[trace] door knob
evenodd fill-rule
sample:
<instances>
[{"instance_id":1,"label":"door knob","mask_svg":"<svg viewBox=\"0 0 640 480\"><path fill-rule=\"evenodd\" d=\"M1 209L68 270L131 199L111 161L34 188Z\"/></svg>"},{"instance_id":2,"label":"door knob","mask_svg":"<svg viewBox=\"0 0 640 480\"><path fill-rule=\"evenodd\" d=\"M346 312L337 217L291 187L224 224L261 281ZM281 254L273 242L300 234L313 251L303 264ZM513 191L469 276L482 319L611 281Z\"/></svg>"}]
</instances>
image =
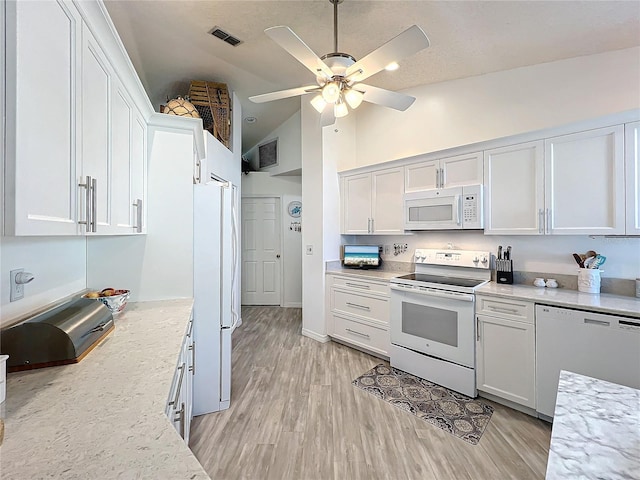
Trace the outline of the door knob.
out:
<instances>
[{"instance_id":1,"label":"door knob","mask_svg":"<svg viewBox=\"0 0 640 480\"><path fill-rule=\"evenodd\" d=\"M277 258L279 259L281 256L280 254L277 254L276 257Z\"/></svg>"}]
</instances>

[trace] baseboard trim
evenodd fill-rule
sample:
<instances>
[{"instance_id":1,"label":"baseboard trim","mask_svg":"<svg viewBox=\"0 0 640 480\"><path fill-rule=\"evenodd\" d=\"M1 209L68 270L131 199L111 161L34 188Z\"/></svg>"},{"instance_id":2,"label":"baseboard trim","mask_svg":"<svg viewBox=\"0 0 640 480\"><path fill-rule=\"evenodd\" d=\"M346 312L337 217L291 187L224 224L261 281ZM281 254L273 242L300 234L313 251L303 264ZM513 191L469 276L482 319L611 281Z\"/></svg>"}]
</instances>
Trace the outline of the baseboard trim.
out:
<instances>
[{"instance_id":1,"label":"baseboard trim","mask_svg":"<svg viewBox=\"0 0 640 480\"><path fill-rule=\"evenodd\" d=\"M283 306L285 308L302 308L302 303L300 302L287 302L289 303L284 303Z\"/></svg>"},{"instance_id":2,"label":"baseboard trim","mask_svg":"<svg viewBox=\"0 0 640 480\"><path fill-rule=\"evenodd\" d=\"M538 417L539 415L535 410L529 407L524 406L510 400L502 398L490 393L482 391L478 391L479 396L500 404L513 409L534 417Z\"/></svg>"},{"instance_id":3,"label":"baseboard trim","mask_svg":"<svg viewBox=\"0 0 640 480\"><path fill-rule=\"evenodd\" d=\"M306 329L303 328L301 334L302 332L302 335L317 341L321 343L326 343L330 341L330 337L327 335L321 335L317 333L310 330Z\"/></svg>"}]
</instances>

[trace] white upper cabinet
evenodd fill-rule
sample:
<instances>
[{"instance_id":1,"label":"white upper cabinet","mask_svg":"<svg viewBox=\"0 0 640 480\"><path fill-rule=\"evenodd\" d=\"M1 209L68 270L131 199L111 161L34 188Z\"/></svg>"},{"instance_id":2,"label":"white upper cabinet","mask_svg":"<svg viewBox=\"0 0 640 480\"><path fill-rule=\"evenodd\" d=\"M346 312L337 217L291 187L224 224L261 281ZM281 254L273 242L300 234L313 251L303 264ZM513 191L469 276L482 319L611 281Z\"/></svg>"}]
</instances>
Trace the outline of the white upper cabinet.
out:
<instances>
[{"instance_id":1,"label":"white upper cabinet","mask_svg":"<svg viewBox=\"0 0 640 480\"><path fill-rule=\"evenodd\" d=\"M485 151L484 158L485 180L485 234L564 235L612 235L625 233L623 126L613 126Z\"/></svg>"},{"instance_id":2,"label":"white upper cabinet","mask_svg":"<svg viewBox=\"0 0 640 480\"><path fill-rule=\"evenodd\" d=\"M9 235L98 235L139 233L137 209L144 218L146 159L146 123L131 100L97 38L91 32L74 3L59 0L46 2L8 2L6 6L7 56L6 68L7 88L7 154L5 185L5 233Z\"/></svg>"},{"instance_id":3,"label":"white upper cabinet","mask_svg":"<svg viewBox=\"0 0 640 480\"><path fill-rule=\"evenodd\" d=\"M482 184L483 178L483 168L482 151L468 154L410 164L404 167L405 183L405 193L436 189L478 184Z\"/></svg>"},{"instance_id":4,"label":"white upper cabinet","mask_svg":"<svg viewBox=\"0 0 640 480\"><path fill-rule=\"evenodd\" d=\"M341 234L403 234L403 196L404 188L402 167L380 170L375 172L345 176L341 178Z\"/></svg>"},{"instance_id":5,"label":"white upper cabinet","mask_svg":"<svg viewBox=\"0 0 640 480\"><path fill-rule=\"evenodd\" d=\"M626 186L626 235L640 235L640 122L635 122L625 125L625 164Z\"/></svg>"},{"instance_id":6,"label":"white upper cabinet","mask_svg":"<svg viewBox=\"0 0 640 480\"><path fill-rule=\"evenodd\" d=\"M79 84L77 80L80 61L79 41L81 33L81 19L71 3L52 2L6 2L6 49L6 118L5 233L9 235L74 235L78 233L78 183L79 171L77 163L79 146L77 131L79 112Z\"/></svg>"},{"instance_id":7,"label":"white upper cabinet","mask_svg":"<svg viewBox=\"0 0 640 480\"><path fill-rule=\"evenodd\" d=\"M545 140L545 206L546 234L591 234L600 235L625 233L624 158L624 127L619 125L551 138Z\"/></svg>"},{"instance_id":8,"label":"white upper cabinet","mask_svg":"<svg viewBox=\"0 0 640 480\"><path fill-rule=\"evenodd\" d=\"M484 151L485 217L485 234L519 234L534 235L543 233L543 219L541 213L544 209L544 141L537 141Z\"/></svg>"}]
</instances>

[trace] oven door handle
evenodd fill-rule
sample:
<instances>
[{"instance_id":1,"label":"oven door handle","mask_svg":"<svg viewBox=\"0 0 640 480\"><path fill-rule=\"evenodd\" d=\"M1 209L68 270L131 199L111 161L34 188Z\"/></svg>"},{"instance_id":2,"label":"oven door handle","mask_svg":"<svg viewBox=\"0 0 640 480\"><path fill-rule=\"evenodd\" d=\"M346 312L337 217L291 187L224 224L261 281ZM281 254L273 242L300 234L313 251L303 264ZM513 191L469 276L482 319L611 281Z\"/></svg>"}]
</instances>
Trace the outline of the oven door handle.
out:
<instances>
[{"instance_id":1,"label":"oven door handle","mask_svg":"<svg viewBox=\"0 0 640 480\"><path fill-rule=\"evenodd\" d=\"M452 300L457 300L470 302L474 302L474 295L462 293L445 291L436 289L415 287L393 284L389 286L393 290L399 291L407 293L412 293L423 296L444 298Z\"/></svg>"}]
</instances>

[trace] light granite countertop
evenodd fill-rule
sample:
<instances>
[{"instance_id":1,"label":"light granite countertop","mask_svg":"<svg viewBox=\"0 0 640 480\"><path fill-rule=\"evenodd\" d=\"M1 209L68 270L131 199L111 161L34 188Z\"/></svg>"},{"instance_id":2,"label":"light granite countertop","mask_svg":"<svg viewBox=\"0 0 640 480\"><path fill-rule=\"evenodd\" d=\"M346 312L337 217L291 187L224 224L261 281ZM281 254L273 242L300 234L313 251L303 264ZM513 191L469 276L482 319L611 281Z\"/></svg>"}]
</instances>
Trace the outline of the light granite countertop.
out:
<instances>
[{"instance_id":1,"label":"light granite countertop","mask_svg":"<svg viewBox=\"0 0 640 480\"><path fill-rule=\"evenodd\" d=\"M353 269L347 268L341 268L337 269L331 269L326 271L327 274L347 276L352 277L373 280L388 280L405 274L409 272L405 272L382 270Z\"/></svg>"},{"instance_id":2,"label":"light granite countertop","mask_svg":"<svg viewBox=\"0 0 640 480\"><path fill-rule=\"evenodd\" d=\"M546 476L547 480L568 479L640 479L640 390L561 370L558 390Z\"/></svg>"},{"instance_id":3,"label":"light granite countertop","mask_svg":"<svg viewBox=\"0 0 640 480\"><path fill-rule=\"evenodd\" d=\"M508 285L491 282L475 290L477 294L509 298L517 298L523 300L528 300L540 304L581 309L597 312L628 316L640 319L640 298L608 294L592 294L566 289L559 289L536 287L525 285Z\"/></svg>"},{"instance_id":4,"label":"light granite countertop","mask_svg":"<svg viewBox=\"0 0 640 480\"><path fill-rule=\"evenodd\" d=\"M193 305L191 299L128 304L124 312L115 318L116 329L78 364L7 374L7 397L0 412L5 422L5 438L0 450L0 477L4 480L57 478L67 480L106 479L210 479L164 413L183 338Z\"/></svg>"}]
</instances>

